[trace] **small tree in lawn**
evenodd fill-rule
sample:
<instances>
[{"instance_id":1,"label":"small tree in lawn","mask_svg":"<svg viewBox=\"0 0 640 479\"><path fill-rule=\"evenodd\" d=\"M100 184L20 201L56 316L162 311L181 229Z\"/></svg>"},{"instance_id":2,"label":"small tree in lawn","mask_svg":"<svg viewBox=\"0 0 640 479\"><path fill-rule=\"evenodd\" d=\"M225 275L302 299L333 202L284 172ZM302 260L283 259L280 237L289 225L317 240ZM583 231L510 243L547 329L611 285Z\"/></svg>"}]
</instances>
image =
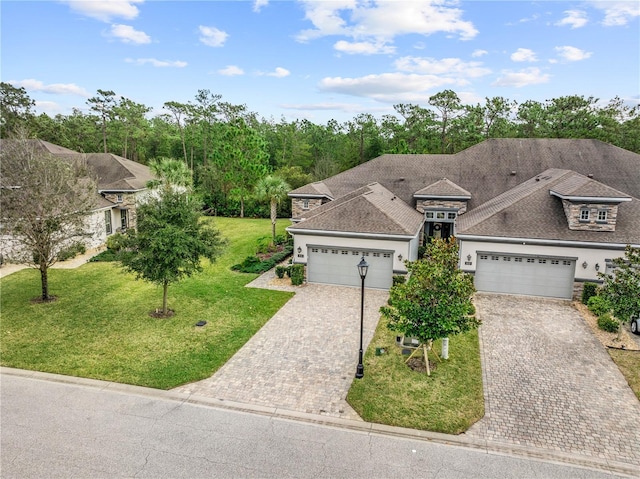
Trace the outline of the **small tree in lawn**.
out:
<instances>
[{"instance_id":1,"label":"small tree in lawn","mask_svg":"<svg viewBox=\"0 0 640 479\"><path fill-rule=\"evenodd\" d=\"M54 300L49 291L48 270L58 259L61 252L72 244L91 235L87 220L98 199L96 182L83 159L65 160L53 156L40 149L35 141L21 137L17 139L3 140L0 155L0 205L3 234L8 235L2 240L14 246L4 253L14 262L26 264L39 270L41 281L41 301L46 302Z\"/></svg>"},{"instance_id":2,"label":"small tree in lawn","mask_svg":"<svg viewBox=\"0 0 640 479\"><path fill-rule=\"evenodd\" d=\"M142 279L163 287L163 295L162 316L169 316L167 301L168 286L202 270L201 260L203 257L213 261L219 256L225 243L217 229L209 223L201 221L200 204L188 193L168 186L156 190L158 194L150 195L146 201L138 206L137 215L137 230L127 234L126 245L120 258L122 264L125 269L136 274L137 279Z\"/></svg>"},{"instance_id":3,"label":"small tree in lawn","mask_svg":"<svg viewBox=\"0 0 640 479\"><path fill-rule=\"evenodd\" d=\"M632 316L640 314L640 248L635 248L627 245L624 257L616 258L611 261L614 263L615 268L613 272L608 274L600 273L597 275L603 280L603 284L598 295L603 297L612 308L614 314L619 321L630 321Z\"/></svg>"},{"instance_id":4,"label":"small tree in lawn","mask_svg":"<svg viewBox=\"0 0 640 479\"><path fill-rule=\"evenodd\" d=\"M426 247L425 258L414 262L407 262L408 276L407 281L392 286L388 305L381 308L381 313L388 321L388 327L392 330L400 332L409 337L417 338L423 344L423 353L427 374L430 375L428 355L434 340L462 333L477 327L480 321L472 315L474 311L472 296L475 291L472 276L458 269L458 245L453 237L448 240L436 239Z\"/></svg>"},{"instance_id":5,"label":"small tree in lawn","mask_svg":"<svg viewBox=\"0 0 640 479\"><path fill-rule=\"evenodd\" d=\"M260 201L270 201L270 217L272 225L272 245L275 244L276 236L277 207L280 201L287 196L287 194L290 189L288 184L278 176L269 175L259 180L255 189L255 196Z\"/></svg>"}]
</instances>

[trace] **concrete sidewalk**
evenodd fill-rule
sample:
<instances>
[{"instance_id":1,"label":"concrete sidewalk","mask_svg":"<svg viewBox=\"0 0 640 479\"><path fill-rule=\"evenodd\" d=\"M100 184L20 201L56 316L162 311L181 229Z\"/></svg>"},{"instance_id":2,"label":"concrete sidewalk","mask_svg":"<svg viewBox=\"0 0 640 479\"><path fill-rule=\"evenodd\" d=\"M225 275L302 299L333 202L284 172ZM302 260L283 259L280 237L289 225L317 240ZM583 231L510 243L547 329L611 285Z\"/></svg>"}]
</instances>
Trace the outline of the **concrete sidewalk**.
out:
<instances>
[{"instance_id":1,"label":"concrete sidewalk","mask_svg":"<svg viewBox=\"0 0 640 479\"><path fill-rule=\"evenodd\" d=\"M73 269L85 264L94 256L105 250L105 248L99 248L95 249L92 249L83 254L69 260L55 263L52 267L54 269ZM21 270L30 267L24 264L4 263L0 268L0 278L7 276Z\"/></svg>"}]
</instances>

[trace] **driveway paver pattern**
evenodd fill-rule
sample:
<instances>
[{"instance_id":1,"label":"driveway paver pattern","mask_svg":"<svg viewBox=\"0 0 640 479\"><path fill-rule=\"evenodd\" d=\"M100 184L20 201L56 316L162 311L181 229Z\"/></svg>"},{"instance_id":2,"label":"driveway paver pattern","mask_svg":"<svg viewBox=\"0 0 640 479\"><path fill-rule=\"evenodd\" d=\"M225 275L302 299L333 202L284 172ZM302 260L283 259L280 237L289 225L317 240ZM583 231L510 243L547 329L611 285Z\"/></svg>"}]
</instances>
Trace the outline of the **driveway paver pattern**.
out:
<instances>
[{"instance_id":1,"label":"driveway paver pattern","mask_svg":"<svg viewBox=\"0 0 640 479\"><path fill-rule=\"evenodd\" d=\"M477 311L482 323L480 330L486 415L467 432L467 436L503 443L544 449L640 466L640 403L606 351L593 335L577 311L567 301L502 295L478 294L476 298Z\"/></svg>"},{"instance_id":2,"label":"driveway paver pattern","mask_svg":"<svg viewBox=\"0 0 640 479\"><path fill-rule=\"evenodd\" d=\"M221 368L210 378L176 388L180 392L231 401L357 420L362 420L345 400L355 374L359 351L361 290L357 288L312 284L296 287L269 286L269 280L274 278L273 272L268 272L248 286L290 290L297 292L295 296L286 304ZM388 291L365 289L363 341L365 350L373 335L379 319L379 309L388 299Z\"/></svg>"}]
</instances>

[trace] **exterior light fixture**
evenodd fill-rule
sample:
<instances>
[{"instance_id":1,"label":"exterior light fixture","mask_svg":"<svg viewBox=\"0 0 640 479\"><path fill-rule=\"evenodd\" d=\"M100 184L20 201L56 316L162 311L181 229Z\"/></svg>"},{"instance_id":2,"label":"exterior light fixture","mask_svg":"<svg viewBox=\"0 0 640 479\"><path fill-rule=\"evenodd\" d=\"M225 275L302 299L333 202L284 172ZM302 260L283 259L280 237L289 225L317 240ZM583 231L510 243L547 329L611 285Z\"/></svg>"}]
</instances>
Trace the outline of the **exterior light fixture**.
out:
<instances>
[{"instance_id":1,"label":"exterior light fixture","mask_svg":"<svg viewBox=\"0 0 640 479\"><path fill-rule=\"evenodd\" d=\"M302 250L302 249L299 245L297 249L298 254L301 254Z\"/></svg>"},{"instance_id":2,"label":"exterior light fixture","mask_svg":"<svg viewBox=\"0 0 640 479\"><path fill-rule=\"evenodd\" d=\"M402 261L403 257L402 254L399 254L397 258L398 258L399 261Z\"/></svg>"},{"instance_id":3,"label":"exterior light fixture","mask_svg":"<svg viewBox=\"0 0 640 479\"><path fill-rule=\"evenodd\" d=\"M588 266L588 264L585 260L582 264L583 269L586 269Z\"/></svg>"},{"instance_id":4,"label":"exterior light fixture","mask_svg":"<svg viewBox=\"0 0 640 479\"><path fill-rule=\"evenodd\" d=\"M356 372L355 377L359 379L364 376L363 355L363 328L364 306L364 290L365 280L368 270L369 265L365 260L363 255L361 260L357 266L360 277L362 281L361 286L361 300L360 335L360 339L359 358Z\"/></svg>"},{"instance_id":5,"label":"exterior light fixture","mask_svg":"<svg viewBox=\"0 0 640 479\"><path fill-rule=\"evenodd\" d=\"M467 256L467 261L471 261L472 257L469 253Z\"/></svg>"},{"instance_id":6,"label":"exterior light fixture","mask_svg":"<svg viewBox=\"0 0 640 479\"><path fill-rule=\"evenodd\" d=\"M598 271L599 271L600 267L600 266L597 262L595 265L595 270Z\"/></svg>"}]
</instances>

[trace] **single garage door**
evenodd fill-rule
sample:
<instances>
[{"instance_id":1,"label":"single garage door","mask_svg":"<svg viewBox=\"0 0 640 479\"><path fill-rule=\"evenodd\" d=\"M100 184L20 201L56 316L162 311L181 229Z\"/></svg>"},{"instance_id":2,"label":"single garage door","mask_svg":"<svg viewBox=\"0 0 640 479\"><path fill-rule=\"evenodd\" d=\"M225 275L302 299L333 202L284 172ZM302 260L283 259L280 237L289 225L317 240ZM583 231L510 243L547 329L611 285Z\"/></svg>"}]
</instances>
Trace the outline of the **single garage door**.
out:
<instances>
[{"instance_id":1,"label":"single garage door","mask_svg":"<svg viewBox=\"0 0 640 479\"><path fill-rule=\"evenodd\" d=\"M363 256L369 265L368 271L365 281L365 287L381 289L389 289L392 284L393 267L391 251L380 251L348 249L339 247L313 246L308 248L307 277L307 282L356 286L361 286L361 279L359 275L357 266Z\"/></svg>"},{"instance_id":2,"label":"single garage door","mask_svg":"<svg viewBox=\"0 0 640 479\"><path fill-rule=\"evenodd\" d=\"M572 299L576 258L569 258L541 256L521 256L509 254L479 252L477 258L477 266L474 280L476 289L482 291L529 295Z\"/></svg>"}]
</instances>

